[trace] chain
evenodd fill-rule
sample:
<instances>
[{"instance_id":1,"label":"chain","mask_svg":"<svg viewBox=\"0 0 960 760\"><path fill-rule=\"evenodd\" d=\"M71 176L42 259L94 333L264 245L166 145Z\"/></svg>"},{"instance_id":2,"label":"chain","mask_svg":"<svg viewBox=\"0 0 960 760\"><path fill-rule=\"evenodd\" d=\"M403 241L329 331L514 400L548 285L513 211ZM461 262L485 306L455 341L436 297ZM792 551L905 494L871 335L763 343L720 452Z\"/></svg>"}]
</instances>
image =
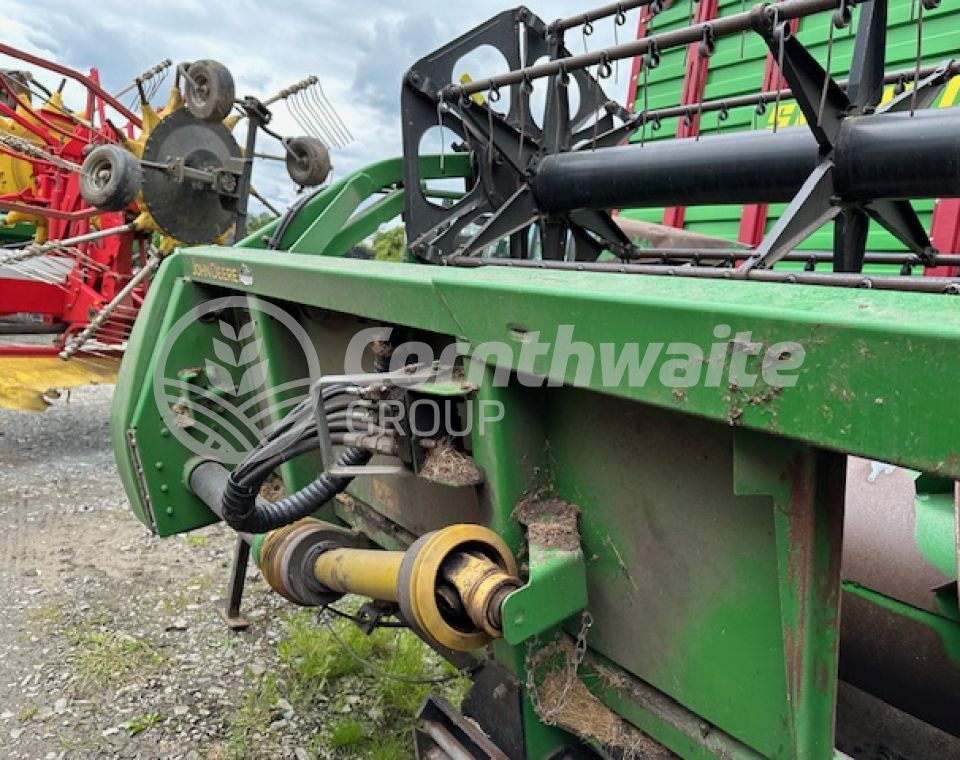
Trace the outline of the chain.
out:
<instances>
[{"instance_id":1,"label":"chain","mask_svg":"<svg viewBox=\"0 0 960 760\"><path fill-rule=\"evenodd\" d=\"M379 677L405 684L422 685L438 685L446 683L462 678L469 678L483 663L483 659L475 666L463 669L445 676L433 677L410 677L400 674L389 672L384 670L352 649L338 632L326 613L333 611L339 615L351 619L349 615L331 607L327 606L321 609L318 620L328 631L344 652L357 662Z\"/></svg>"},{"instance_id":2,"label":"chain","mask_svg":"<svg viewBox=\"0 0 960 760\"><path fill-rule=\"evenodd\" d=\"M543 706L536 681L536 654L532 651L538 640L534 639L528 644L525 666L526 670L526 687L529 699L535 711L545 725L556 725L557 718L564 710L571 690L578 676L578 672L587 652L587 636L593 624L593 617L589 611L584 610L581 616L581 626L575 640L573 651L565 665L567 673L564 685L554 705L549 709Z\"/></svg>"}]
</instances>

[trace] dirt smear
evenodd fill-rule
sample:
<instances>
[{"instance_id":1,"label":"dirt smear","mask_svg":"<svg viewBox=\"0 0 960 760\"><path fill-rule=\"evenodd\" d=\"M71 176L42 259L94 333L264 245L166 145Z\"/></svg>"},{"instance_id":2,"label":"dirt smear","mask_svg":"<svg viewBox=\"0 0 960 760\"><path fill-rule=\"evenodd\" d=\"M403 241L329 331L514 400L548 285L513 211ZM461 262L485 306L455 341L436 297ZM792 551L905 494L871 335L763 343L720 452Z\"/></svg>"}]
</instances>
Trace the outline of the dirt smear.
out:
<instances>
[{"instance_id":1,"label":"dirt smear","mask_svg":"<svg viewBox=\"0 0 960 760\"><path fill-rule=\"evenodd\" d=\"M556 662L558 654L563 662L561 668L551 670L538 688L540 713L550 717L550 722L579 736L596 741L609 751L611 756L633 760L657 760L675 757L671 752L613 712L591 693L580 678L570 676L571 660L574 653L574 645L568 636L552 643L536 654L536 659L540 664L547 660Z\"/></svg>"},{"instance_id":2,"label":"dirt smear","mask_svg":"<svg viewBox=\"0 0 960 760\"><path fill-rule=\"evenodd\" d=\"M522 499L514 510L512 516L527 528L529 542L543 548L576 551L580 549L580 536L578 526L579 509L574 505L541 492L537 492Z\"/></svg>"}]
</instances>

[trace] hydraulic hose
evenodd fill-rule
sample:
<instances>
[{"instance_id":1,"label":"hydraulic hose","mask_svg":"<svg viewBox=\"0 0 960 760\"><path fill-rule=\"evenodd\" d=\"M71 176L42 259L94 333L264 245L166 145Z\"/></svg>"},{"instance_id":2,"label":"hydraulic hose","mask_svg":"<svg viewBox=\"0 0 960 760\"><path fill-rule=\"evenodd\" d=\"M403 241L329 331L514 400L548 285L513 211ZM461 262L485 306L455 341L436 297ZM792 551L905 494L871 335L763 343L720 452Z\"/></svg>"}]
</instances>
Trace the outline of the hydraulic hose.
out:
<instances>
[{"instance_id":1,"label":"hydraulic hose","mask_svg":"<svg viewBox=\"0 0 960 760\"><path fill-rule=\"evenodd\" d=\"M276 502L258 501L257 497L264 480L258 478L252 482L237 483L232 473L228 479L222 501L222 517L231 528L239 532L263 533L283 527L310 515L335 496L345 490L354 478L349 476L334 476L325 472L306 487ZM342 452L337 461L338 466L363 466L373 457L372 452L357 448L349 448Z\"/></svg>"},{"instance_id":2,"label":"hydraulic hose","mask_svg":"<svg viewBox=\"0 0 960 760\"><path fill-rule=\"evenodd\" d=\"M324 472L312 483L300 490L274 503L256 499L261 487L271 472L265 468L259 468L255 474L238 478L236 472L231 473L223 493L221 518L236 532L263 533L280 528L309 516L335 496L344 491L353 480L353 476L334 476ZM371 451L357 447L351 447L344 450L337 459L337 465L342 467L366 465L373 456ZM389 369L389 357L376 357L375 368L378 373Z\"/></svg>"}]
</instances>

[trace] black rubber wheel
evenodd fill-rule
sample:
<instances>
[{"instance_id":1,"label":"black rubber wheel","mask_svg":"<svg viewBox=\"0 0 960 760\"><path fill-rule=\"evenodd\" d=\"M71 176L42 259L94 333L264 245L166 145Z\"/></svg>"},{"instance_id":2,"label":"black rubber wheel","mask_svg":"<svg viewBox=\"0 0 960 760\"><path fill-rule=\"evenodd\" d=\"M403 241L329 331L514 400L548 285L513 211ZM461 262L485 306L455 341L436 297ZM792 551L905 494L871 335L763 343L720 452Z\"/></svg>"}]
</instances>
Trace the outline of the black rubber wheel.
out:
<instances>
[{"instance_id":1,"label":"black rubber wheel","mask_svg":"<svg viewBox=\"0 0 960 760\"><path fill-rule=\"evenodd\" d=\"M185 103L190 113L198 119L208 122L221 122L231 113L235 99L235 84L230 71L221 63L211 60L202 60L193 63L188 67L185 91Z\"/></svg>"},{"instance_id":2,"label":"black rubber wheel","mask_svg":"<svg viewBox=\"0 0 960 760\"><path fill-rule=\"evenodd\" d=\"M105 211L120 211L126 208L134 201L142 186L142 172L138 159L131 153L118 145L102 145L93 149L83 161L80 182L80 193L86 204Z\"/></svg>"},{"instance_id":3,"label":"black rubber wheel","mask_svg":"<svg viewBox=\"0 0 960 760\"><path fill-rule=\"evenodd\" d=\"M329 152L326 146L319 139L304 136L290 139L286 144L287 151L286 165L290 178L297 184L304 187L311 187L321 185L328 177L332 168Z\"/></svg>"}]
</instances>

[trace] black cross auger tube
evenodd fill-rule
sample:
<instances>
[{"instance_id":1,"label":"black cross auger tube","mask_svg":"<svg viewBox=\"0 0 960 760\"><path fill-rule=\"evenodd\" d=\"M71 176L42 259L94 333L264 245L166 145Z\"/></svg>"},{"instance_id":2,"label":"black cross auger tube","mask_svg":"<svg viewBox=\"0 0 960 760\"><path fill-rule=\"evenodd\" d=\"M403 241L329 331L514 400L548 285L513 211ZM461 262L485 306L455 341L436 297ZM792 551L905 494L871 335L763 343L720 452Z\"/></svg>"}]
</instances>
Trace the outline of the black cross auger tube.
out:
<instances>
[{"instance_id":1,"label":"black cross auger tube","mask_svg":"<svg viewBox=\"0 0 960 760\"><path fill-rule=\"evenodd\" d=\"M821 159L814 137L806 126L771 132L741 132L594 150L587 149L544 157L531 184L541 210L548 212L629 207L684 206L789 202ZM878 114L844 119L833 157L836 164L836 190L844 201L960 197L960 109L939 109L909 113Z\"/></svg>"}]
</instances>

